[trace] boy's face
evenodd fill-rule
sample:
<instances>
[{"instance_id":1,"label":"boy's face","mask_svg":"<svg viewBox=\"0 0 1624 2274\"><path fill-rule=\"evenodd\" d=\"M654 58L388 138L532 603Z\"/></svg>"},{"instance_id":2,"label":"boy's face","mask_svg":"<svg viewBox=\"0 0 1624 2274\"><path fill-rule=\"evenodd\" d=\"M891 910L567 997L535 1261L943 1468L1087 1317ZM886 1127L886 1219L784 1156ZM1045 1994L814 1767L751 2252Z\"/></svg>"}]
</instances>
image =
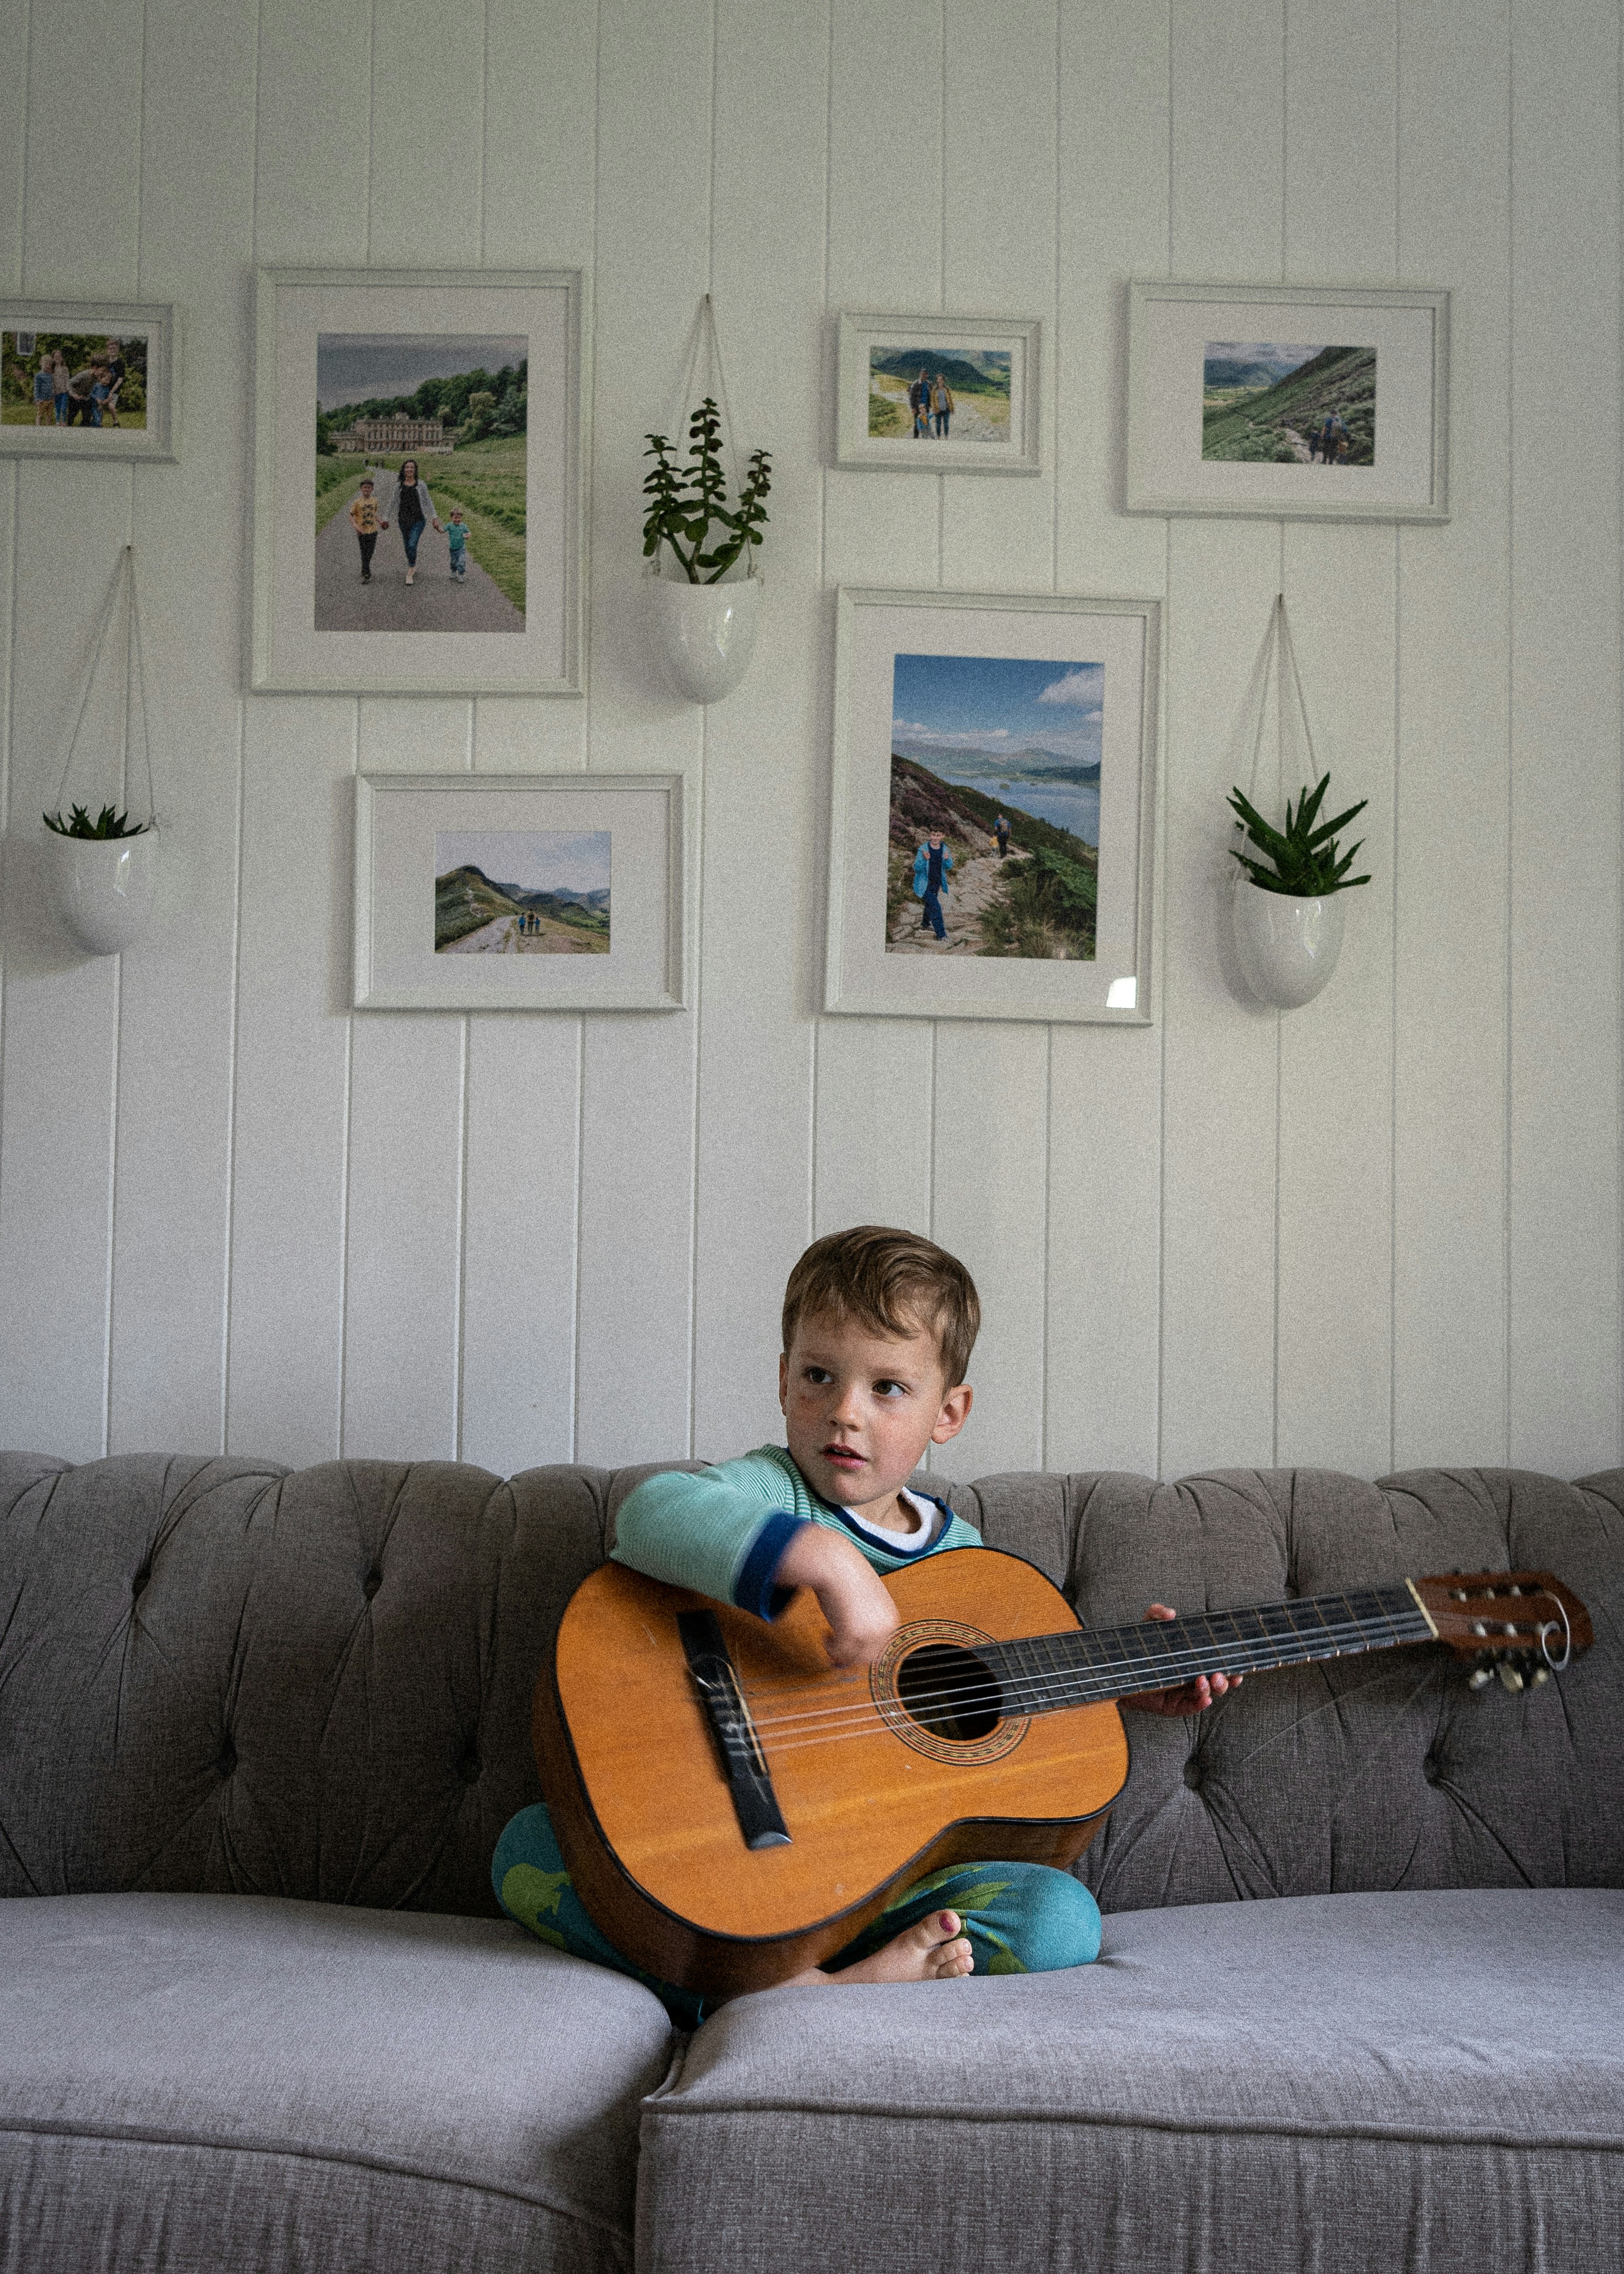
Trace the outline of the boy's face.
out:
<instances>
[{"instance_id":1,"label":"boy's face","mask_svg":"<svg viewBox=\"0 0 1624 2274\"><path fill-rule=\"evenodd\" d=\"M897 1490L913 1475L930 1442L945 1442L959 1432L970 1411L973 1394L967 1383L946 1388L937 1338L929 1329L898 1337L876 1333L855 1321L816 1314L799 1321L790 1351L780 1358L780 1405L786 1420L788 1449L808 1483L826 1500L883 1521L895 1510Z\"/></svg>"}]
</instances>

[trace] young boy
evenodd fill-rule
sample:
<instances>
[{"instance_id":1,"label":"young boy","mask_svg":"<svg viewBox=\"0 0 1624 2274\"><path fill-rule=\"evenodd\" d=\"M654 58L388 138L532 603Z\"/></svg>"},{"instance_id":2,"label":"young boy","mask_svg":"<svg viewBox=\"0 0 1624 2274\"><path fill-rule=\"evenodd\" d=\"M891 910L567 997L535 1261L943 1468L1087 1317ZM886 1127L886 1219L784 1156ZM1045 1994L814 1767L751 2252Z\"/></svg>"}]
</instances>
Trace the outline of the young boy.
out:
<instances>
[{"instance_id":1,"label":"young boy","mask_svg":"<svg viewBox=\"0 0 1624 2274\"><path fill-rule=\"evenodd\" d=\"M946 1550L980 1547L979 1536L941 1501L906 1488L928 1446L954 1438L969 1415L974 1393L964 1377L980 1323L979 1298L964 1265L929 1241L901 1231L864 1225L817 1240L794 1266L786 1291L778 1387L788 1449L768 1447L695 1474L667 1472L645 1480L622 1504L613 1558L658 1579L700 1591L770 1620L798 1586L813 1590L830 1629L827 1653L835 1667L873 1664L899 1623L881 1576ZM1098 1953L1101 1920L1092 1895L1068 1872L1024 1862L959 1864L929 1875L894 1898L880 1918L831 1962L793 1977L794 1985L951 1979L970 1974L1051 1970L1090 1962ZM545 1805L523 1810L504 1829L492 1862L493 1886L505 1910L545 1941L651 1983L680 2026L695 2027L705 2000L646 1976L614 1950L589 1918L572 1886ZM1162 1713L1195 1713L1229 1686L1222 1673L1125 1702ZM1168 1607L1154 1605L1149 1616L1171 1619Z\"/></svg>"},{"instance_id":2,"label":"young boy","mask_svg":"<svg viewBox=\"0 0 1624 2274\"><path fill-rule=\"evenodd\" d=\"M380 529L379 511L375 500L374 484L371 477L362 478L357 496L350 502L349 515L357 537L360 551L362 584L372 582L372 562Z\"/></svg>"},{"instance_id":3,"label":"young boy","mask_svg":"<svg viewBox=\"0 0 1624 2274\"><path fill-rule=\"evenodd\" d=\"M468 532L463 521L462 508L454 506L450 511L447 531L450 559L450 575L457 582L466 581L467 542Z\"/></svg>"}]
</instances>

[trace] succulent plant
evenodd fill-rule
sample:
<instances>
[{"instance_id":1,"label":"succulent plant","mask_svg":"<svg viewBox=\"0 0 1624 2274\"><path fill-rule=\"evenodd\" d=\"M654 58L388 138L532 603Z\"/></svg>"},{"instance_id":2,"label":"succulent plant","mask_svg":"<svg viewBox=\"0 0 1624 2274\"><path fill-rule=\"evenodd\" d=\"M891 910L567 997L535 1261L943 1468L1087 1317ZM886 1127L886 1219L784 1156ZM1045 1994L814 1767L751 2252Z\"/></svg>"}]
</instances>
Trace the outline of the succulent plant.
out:
<instances>
[{"instance_id":1,"label":"succulent plant","mask_svg":"<svg viewBox=\"0 0 1624 2274\"><path fill-rule=\"evenodd\" d=\"M1237 848L1229 849L1257 886L1272 892L1300 897L1319 897L1371 882L1369 874L1350 877L1347 873L1363 843L1359 840L1340 858L1335 835L1365 809L1366 799L1327 822L1315 824L1331 778L1327 772L1312 791L1304 785L1299 793L1295 810L1288 799L1284 832L1269 825L1237 786L1227 801L1244 829L1246 840L1257 847L1274 865L1271 869Z\"/></svg>"},{"instance_id":2,"label":"succulent plant","mask_svg":"<svg viewBox=\"0 0 1624 2274\"><path fill-rule=\"evenodd\" d=\"M68 819L64 821L60 810L54 816L48 813L42 816L46 827L59 835L78 840L103 840L126 838L147 832L150 823L130 823L128 812L119 813L112 804L105 805L93 824L85 805L72 806Z\"/></svg>"},{"instance_id":3,"label":"succulent plant","mask_svg":"<svg viewBox=\"0 0 1624 2274\"><path fill-rule=\"evenodd\" d=\"M673 463L672 445L665 435L652 433L646 436L655 464L643 487L651 504L643 525L644 557L653 557L662 541L667 545L691 584L718 583L748 547L759 545L767 518L763 501L771 489L771 455L758 448L749 458L748 477L733 510L726 506L726 486L720 456L721 422L716 402L708 396L691 415L689 425L690 457L685 468ZM709 551L703 549L713 522L725 534Z\"/></svg>"}]
</instances>

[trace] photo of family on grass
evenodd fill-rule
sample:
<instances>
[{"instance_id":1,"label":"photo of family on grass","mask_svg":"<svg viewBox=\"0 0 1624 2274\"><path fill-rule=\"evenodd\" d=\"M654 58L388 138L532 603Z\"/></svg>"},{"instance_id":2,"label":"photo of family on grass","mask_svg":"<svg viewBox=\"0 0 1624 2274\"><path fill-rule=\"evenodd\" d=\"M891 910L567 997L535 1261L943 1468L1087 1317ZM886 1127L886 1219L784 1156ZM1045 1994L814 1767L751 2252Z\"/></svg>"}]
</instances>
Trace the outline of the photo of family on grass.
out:
<instances>
[{"instance_id":1,"label":"photo of family on grass","mask_svg":"<svg viewBox=\"0 0 1624 2274\"><path fill-rule=\"evenodd\" d=\"M966 347L951 350L876 344L869 349L868 435L874 438L1008 444L1011 433L1011 353L1008 350L981 350Z\"/></svg>"},{"instance_id":2,"label":"photo of family on grass","mask_svg":"<svg viewBox=\"0 0 1624 2274\"><path fill-rule=\"evenodd\" d=\"M1095 957L1103 671L1102 664L898 653L894 659L886 928L887 953L1085 961Z\"/></svg>"},{"instance_id":3,"label":"photo of family on grass","mask_svg":"<svg viewBox=\"0 0 1624 2274\"><path fill-rule=\"evenodd\" d=\"M476 954L607 955L611 945L610 897L613 832L489 831L435 832L434 947L436 953Z\"/></svg>"},{"instance_id":4,"label":"photo of family on grass","mask_svg":"<svg viewBox=\"0 0 1624 2274\"><path fill-rule=\"evenodd\" d=\"M331 632L474 631L521 632L524 629L528 344L524 337L320 334L317 343L314 629Z\"/></svg>"},{"instance_id":5,"label":"photo of family on grass","mask_svg":"<svg viewBox=\"0 0 1624 2274\"><path fill-rule=\"evenodd\" d=\"M117 337L20 329L0 332L0 424L42 428L145 429L147 423L147 342L145 336Z\"/></svg>"},{"instance_id":6,"label":"photo of family on grass","mask_svg":"<svg viewBox=\"0 0 1624 2274\"><path fill-rule=\"evenodd\" d=\"M1370 346L1284 344L1263 343L1208 343L1204 355L1202 459L1215 462L1369 467L1374 463L1377 350Z\"/></svg>"}]
</instances>

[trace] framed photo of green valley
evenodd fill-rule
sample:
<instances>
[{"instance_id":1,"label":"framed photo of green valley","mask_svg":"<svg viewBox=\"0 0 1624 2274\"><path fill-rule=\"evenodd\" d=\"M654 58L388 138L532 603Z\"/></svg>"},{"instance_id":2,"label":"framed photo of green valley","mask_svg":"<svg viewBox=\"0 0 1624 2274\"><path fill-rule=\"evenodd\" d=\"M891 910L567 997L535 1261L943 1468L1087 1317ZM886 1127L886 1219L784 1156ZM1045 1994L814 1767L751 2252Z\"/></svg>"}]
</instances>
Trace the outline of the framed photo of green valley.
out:
<instances>
[{"instance_id":1,"label":"framed photo of green valley","mask_svg":"<svg viewBox=\"0 0 1624 2274\"><path fill-rule=\"evenodd\" d=\"M1445 290L1263 286L1141 282L1130 285L1125 508L1134 513L1435 522L1447 520L1448 294Z\"/></svg>"},{"instance_id":2,"label":"framed photo of green valley","mask_svg":"<svg viewBox=\"0 0 1624 2274\"><path fill-rule=\"evenodd\" d=\"M825 1009L842 1013L1139 1024L1148 1023L1161 604L1148 600L845 588L838 593Z\"/></svg>"},{"instance_id":3,"label":"framed photo of green valley","mask_svg":"<svg viewBox=\"0 0 1624 2274\"><path fill-rule=\"evenodd\" d=\"M847 311L838 321L837 464L849 470L1035 474L1041 469L1041 322L1033 318L869 313Z\"/></svg>"},{"instance_id":4,"label":"framed photo of green valley","mask_svg":"<svg viewBox=\"0 0 1624 2274\"><path fill-rule=\"evenodd\" d=\"M688 949L684 917L686 870L693 839L682 774L541 776L381 773L358 776L356 799L353 1003L357 1009L537 1010L679 1010L687 999Z\"/></svg>"},{"instance_id":5,"label":"framed photo of green valley","mask_svg":"<svg viewBox=\"0 0 1624 2274\"><path fill-rule=\"evenodd\" d=\"M255 689L299 692L579 694L584 679L587 281L580 271L267 270L256 280L254 597L251 684Z\"/></svg>"}]
</instances>

